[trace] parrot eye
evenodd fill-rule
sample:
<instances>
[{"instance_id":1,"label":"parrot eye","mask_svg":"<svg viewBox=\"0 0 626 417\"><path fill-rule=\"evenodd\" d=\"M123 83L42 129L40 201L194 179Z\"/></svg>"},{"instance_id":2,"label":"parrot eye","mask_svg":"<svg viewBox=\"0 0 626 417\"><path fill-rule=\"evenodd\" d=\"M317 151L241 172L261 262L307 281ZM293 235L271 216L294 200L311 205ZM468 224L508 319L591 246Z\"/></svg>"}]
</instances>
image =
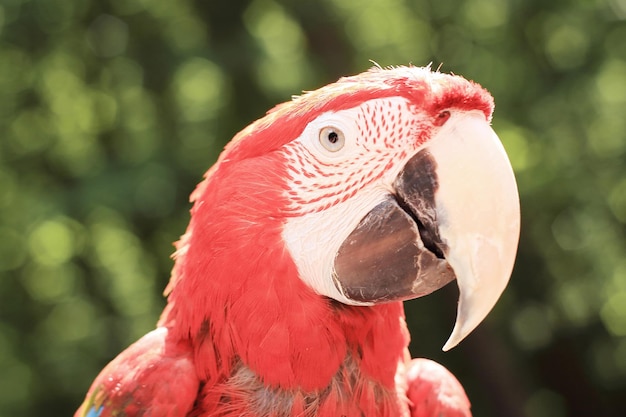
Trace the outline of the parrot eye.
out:
<instances>
[{"instance_id":1,"label":"parrot eye","mask_svg":"<svg viewBox=\"0 0 626 417\"><path fill-rule=\"evenodd\" d=\"M327 150L331 152L336 152L343 148L345 144L345 138L344 134L341 130L333 126L323 127L320 131L319 140L321 145Z\"/></svg>"}]
</instances>

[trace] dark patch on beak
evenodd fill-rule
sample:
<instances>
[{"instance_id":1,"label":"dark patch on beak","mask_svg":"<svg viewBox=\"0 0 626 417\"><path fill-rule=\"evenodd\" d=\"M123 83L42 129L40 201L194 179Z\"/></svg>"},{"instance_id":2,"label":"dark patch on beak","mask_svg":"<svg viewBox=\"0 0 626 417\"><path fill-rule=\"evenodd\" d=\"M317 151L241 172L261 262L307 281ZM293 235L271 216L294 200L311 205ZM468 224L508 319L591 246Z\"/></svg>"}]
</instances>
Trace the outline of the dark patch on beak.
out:
<instances>
[{"instance_id":1,"label":"dark patch on beak","mask_svg":"<svg viewBox=\"0 0 626 417\"><path fill-rule=\"evenodd\" d=\"M427 151L421 151L409 160L394 182L395 193L379 204L366 215L339 248L335 261L335 285L350 299L361 302L383 302L409 299L426 295L440 288L455 278L454 272L445 259L447 248L439 235L434 197L438 187L435 161Z\"/></svg>"},{"instance_id":2,"label":"dark patch on beak","mask_svg":"<svg viewBox=\"0 0 626 417\"><path fill-rule=\"evenodd\" d=\"M419 227L420 235L425 247L431 251L439 258L443 258L447 248L440 236L437 221L437 214L435 204L435 194L439 186L436 174L436 162L427 150L422 150L409 160L394 182L394 187L396 191L396 198L401 207L410 215Z\"/></svg>"}]
</instances>

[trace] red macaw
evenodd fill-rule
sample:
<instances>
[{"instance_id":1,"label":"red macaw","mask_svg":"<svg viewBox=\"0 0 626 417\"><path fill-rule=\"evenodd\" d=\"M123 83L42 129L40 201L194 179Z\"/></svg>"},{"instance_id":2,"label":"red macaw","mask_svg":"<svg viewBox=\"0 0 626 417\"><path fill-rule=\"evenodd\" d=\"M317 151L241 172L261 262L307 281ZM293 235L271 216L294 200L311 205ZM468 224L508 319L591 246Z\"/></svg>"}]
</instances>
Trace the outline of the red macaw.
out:
<instances>
[{"instance_id":1,"label":"red macaw","mask_svg":"<svg viewBox=\"0 0 626 417\"><path fill-rule=\"evenodd\" d=\"M520 225L518 193L511 166L501 144L490 125L494 101L486 90L464 78L416 67L372 68L279 105L235 136L192 195L191 221L176 248L174 269L166 293L169 301L156 328L123 352L98 375L75 417L143 416L274 417L470 416L469 402L456 378L440 365L424 359L409 360L408 339L402 301L423 296L456 279L460 292L456 323L444 351L456 345L483 320L506 286L514 263Z\"/></svg>"}]
</instances>

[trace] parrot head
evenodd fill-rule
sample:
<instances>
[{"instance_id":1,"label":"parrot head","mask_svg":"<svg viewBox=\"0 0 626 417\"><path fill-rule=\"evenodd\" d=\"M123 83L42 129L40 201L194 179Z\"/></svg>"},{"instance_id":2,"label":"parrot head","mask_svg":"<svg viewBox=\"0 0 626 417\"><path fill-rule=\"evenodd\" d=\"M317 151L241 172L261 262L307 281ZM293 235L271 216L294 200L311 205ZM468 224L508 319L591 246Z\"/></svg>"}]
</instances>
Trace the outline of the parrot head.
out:
<instances>
[{"instance_id":1,"label":"parrot head","mask_svg":"<svg viewBox=\"0 0 626 417\"><path fill-rule=\"evenodd\" d=\"M519 199L513 172L504 149L490 125L494 99L482 87L461 77L417 67L375 68L307 93L277 107L239 133L228 146L192 196L194 202L190 227L178 245L173 277L169 287L170 299L181 305L178 310L218 303L236 312L239 298L254 291L258 306L278 294L307 292L306 297L319 297L352 306L368 306L406 300L426 295L455 279L460 290L457 321L444 350L454 347L484 319L507 285L516 255L520 224Z\"/></svg>"}]
</instances>

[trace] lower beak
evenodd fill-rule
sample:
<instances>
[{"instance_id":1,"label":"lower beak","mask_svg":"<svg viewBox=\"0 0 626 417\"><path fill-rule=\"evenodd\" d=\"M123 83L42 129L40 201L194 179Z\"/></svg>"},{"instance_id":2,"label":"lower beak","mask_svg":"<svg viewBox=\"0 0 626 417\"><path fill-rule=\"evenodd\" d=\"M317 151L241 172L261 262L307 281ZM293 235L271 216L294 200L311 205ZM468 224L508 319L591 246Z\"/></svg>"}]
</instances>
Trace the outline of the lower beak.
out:
<instances>
[{"instance_id":1,"label":"lower beak","mask_svg":"<svg viewBox=\"0 0 626 417\"><path fill-rule=\"evenodd\" d=\"M443 349L448 350L465 338L485 317L493 307L507 284L513 267L519 237L520 219L518 192L510 163L498 138L481 114L454 114L427 145L409 160L392 184L394 192L367 214L343 243L335 259L335 285L347 298L358 302L373 303L411 299L428 294L456 278L460 294L455 326Z\"/></svg>"}]
</instances>

